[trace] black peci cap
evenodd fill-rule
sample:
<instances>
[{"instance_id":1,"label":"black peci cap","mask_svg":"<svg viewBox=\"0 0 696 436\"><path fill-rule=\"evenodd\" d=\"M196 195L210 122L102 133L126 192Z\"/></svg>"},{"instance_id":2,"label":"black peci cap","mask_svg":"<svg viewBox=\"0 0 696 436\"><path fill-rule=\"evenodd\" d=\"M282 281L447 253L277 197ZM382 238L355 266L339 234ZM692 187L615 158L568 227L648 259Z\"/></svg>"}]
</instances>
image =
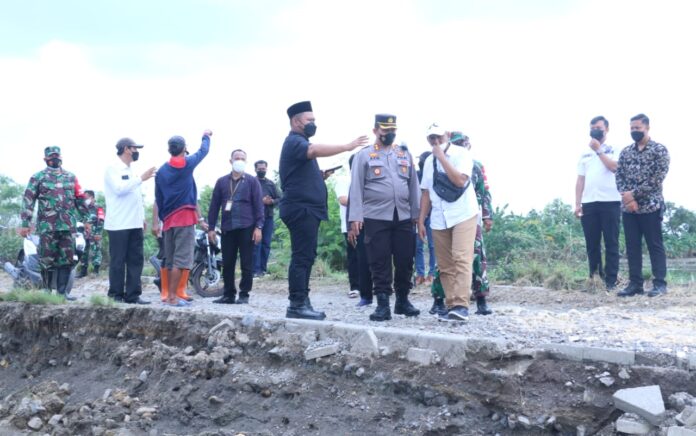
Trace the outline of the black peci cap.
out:
<instances>
[{"instance_id":1,"label":"black peci cap","mask_svg":"<svg viewBox=\"0 0 696 436\"><path fill-rule=\"evenodd\" d=\"M303 101L294 104L290 106L287 110L287 114L289 118L291 118L298 114L306 112L313 112L312 107L310 101Z\"/></svg>"}]
</instances>

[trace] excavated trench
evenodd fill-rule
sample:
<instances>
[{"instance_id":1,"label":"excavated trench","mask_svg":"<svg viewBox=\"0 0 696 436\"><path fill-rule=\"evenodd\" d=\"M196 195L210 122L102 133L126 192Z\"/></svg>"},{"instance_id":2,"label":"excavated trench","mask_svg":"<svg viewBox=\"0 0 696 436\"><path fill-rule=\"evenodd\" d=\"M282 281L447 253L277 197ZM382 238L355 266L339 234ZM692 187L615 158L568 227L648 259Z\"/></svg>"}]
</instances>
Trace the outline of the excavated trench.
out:
<instances>
[{"instance_id":1,"label":"excavated trench","mask_svg":"<svg viewBox=\"0 0 696 436\"><path fill-rule=\"evenodd\" d=\"M404 353L382 351L378 357L351 352L338 342L335 354L307 361L304 351L332 341L304 324L290 328L283 320L237 319L211 314L137 308L69 306L36 306L9 303L0 305L0 435L34 431L58 435L201 434L211 435L262 434L303 435L307 434L436 435L475 434L611 434L618 411L612 407L611 395L619 388L659 384L665 397L677 391L696 391L696 379L691 372L676 368L649 366L620 367L614 364L560 360L540 350L506 350L502 354L470 353L462 363L450 366L444 359L422 366L405 359ZM613 375L617 383L606 387L598 375ZM615 377L621 370L630 377Z\"/></svg>"}]
</instances>

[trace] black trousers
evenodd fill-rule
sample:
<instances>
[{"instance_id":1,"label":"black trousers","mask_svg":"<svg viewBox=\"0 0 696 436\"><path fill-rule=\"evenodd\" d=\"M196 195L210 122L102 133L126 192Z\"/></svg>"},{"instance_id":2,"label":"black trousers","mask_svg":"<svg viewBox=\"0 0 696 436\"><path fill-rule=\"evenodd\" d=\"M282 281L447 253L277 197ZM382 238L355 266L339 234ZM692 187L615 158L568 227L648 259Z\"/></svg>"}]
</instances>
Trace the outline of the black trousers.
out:
<instances>
[{"instance_id":1,"label":"black trousers","mask_svg":"<svg viewBox=\"0 0 696 436\"><path fill-rule=\"evenodd\" d=\"M359 289L359 272L358 265L357 248L350 244L347 237L347 233L343 233L346 246L346 265L348 273L349 282L350 290L354 290Z\"/></svg>"},{"instance_id":2,"label":"black trousers","mask_svg":"<svg viewBox=\"0 0 696 436\"><path fill-rule=\"evenodd\" d=\"M394 285L394 290L398 296L406 296L411 288L411 275L412 277L415 251L415 235L413 231L413 225L411 220L398 221L398 217L395 210L393 221L388 221L368 219L364 219L364 241L375 293L391 295L392 291L392 279ZM392 278L392 264L394 268L394 274Z\"/></svg>"},{"instance_id":3,"label":"black trousers","mask_svg":"<svg viewBox=\"0 0 696 436\"><path fill-rule=\"evenodd\" d=\"M662 211L643 214L623 213L623 223L629 269L629 277L632 284L643 286L642 265L642 239L645 239L650 257L654 286L666 286L665 276L667 271L666 262L666 256L663 242L662 229Z\"/></svg>"},{"instance_id":4,"label":"black trousers","mask_svg":"<svg viewBox=\"0 0 696 436\"><path fill-rule=\"evenodd\" d=\"M109 239L109 252L110 256L109 273L109 285L108 296L117 299L122 299L127 302L137 301L142 293L141 278L144 260L143 247L143 228L132 229L112 231L108 231Z\"/></svg>"},{"instance_id":5,"label":"black trousers","mask_svg":"<svg viewBox=\"0 0 696 436\"><path fill-rule=\"evenodd\" d=\"M284 217L283 221L289 230L291 242L291 259L288 271L289 299L292 303L301 304L309 294L309 283L312 267L317 254L317 245L320 220L305 209Z\"/></svg>"},{"instance_id":6,"label":"black trousers","mask_svg":"<svg viewBox=\"0 0 696 436\"><path fill-rule=\"evenodd\" d=\"M356 253L358 268L360 297L366 300L373 300L373 283L367 254L364 241L365 235L364 231L359 234L357 240L356 249Z\"/></svg>"},{"instance_id":7,"label":"black trousers","mask_svg":"<svg viewBox=\"0 0 696 436\"><path fill-rule=\"evenodd\" d=\"M612 286L616 284L619 265L619 237L621 213L620 202L591 202L582 204L582 214L581 221L585 237L590 277L597 273L605 280L606 284ZM604 239L605 253L605 268L603 268L602 262L601 243Z\"/></svg>"},{"instance_id":8,"label":"black trousers","mask_svg":"<svg viewBox=\"0 0 696 436\"><path fill-rule=\"evenodd\" d=\"M253 259L254 243L252 239L254 226L223 232L221 240L221 247L223 266L224 294L227 297L234 297L237 293L235 279L235 271L238 254L240 259L241 274L242 276L239 284L240 296L248 296L252 288L253 280Z\"/></svg>"}]
</instances>

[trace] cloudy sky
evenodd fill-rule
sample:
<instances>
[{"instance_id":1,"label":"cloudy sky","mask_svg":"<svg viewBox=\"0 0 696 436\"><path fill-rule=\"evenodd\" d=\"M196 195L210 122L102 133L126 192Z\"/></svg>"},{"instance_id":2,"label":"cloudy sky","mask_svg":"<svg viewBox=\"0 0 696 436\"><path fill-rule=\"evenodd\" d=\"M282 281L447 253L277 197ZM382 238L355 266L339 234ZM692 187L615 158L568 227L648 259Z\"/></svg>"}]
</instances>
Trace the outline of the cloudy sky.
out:
<instances>
[{"instance_id":1,"label":"cloudy sky","mask_svg":"<svg viewBox=\"0 0 696 436\"><path fill-rule=\"evenodd\" d=\"M486 165L496 205L508 204L516 213L542 207L556 197L573 202L577 159L588 143L588 121L600 113L610 120L609 143L622 147L630 144L629 117L644 111L651 119L651 136L668 147L673 161L665 186L666 199L696 210L693 188L693 130L696 66L692 58L696 29L692 22L696 5L690 1L438 0L265 1L205 0L24 0L20 2L3 1L0 28L0 171L24 185L32 173L42 168L42 148L55 144L63 148L64 166L77 174L85 188L103 190L103 168L115 159L115 142L126 135L145 145L137 171L167 160L166 139L175 134L184 136L194 151L204 128L214 130L211 153L196 171L199 188L229 171L229 152L238 147L248 151L250 161L265 158L276 171L282 142L289 128L285 108L298 100L312 100L318 127L315 143L344 143L371 131L374 113L386 112L398 115L398 141L405 141L415 155L428 149L424 130L434 121L469 134L477 157ZM345 163L348 154L320 161L322 168ZM145 186L152 199L153 183Z\"/></svg>"}]
</instances>

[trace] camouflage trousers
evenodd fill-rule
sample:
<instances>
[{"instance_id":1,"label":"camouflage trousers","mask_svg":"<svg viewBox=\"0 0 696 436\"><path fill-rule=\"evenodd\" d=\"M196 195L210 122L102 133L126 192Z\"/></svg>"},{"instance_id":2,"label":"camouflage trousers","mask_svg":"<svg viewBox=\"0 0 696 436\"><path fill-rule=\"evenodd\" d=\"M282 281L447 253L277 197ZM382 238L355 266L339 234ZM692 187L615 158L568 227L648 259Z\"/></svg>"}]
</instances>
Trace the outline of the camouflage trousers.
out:
<instances>
[{"instance_id":1,"label":"camouflage trousers","mask_svg":"<svg viewBox=\"0 0 696 436\"><path fill-rule=\"evenodd\" d=\"M86 242L85 249L80 261L81 265L86 268L87 268L90 263L94 267L99 267L102 262L102 255L101 240L99 241L88 239Z\"/></svg>"},{"instance_id":2,"label":"camouflage trousers","mask_svg":"<svg viewBox=\"0 0 696 436\"><path fill-rule=\"evenodd\" d=\"M68 231L59 231L57 232L51 232L41 233L38 250L39 259L42 269L47 270L52 270L57 268L66 266L71 267L75 264L74 258L75 250L75 242L72 233Z\"/></svg>"},{"instance_id":3,"label":"camouflage trousers","mask_svg":"<svg viewBox=\"0 0 696 436\"><path fill-rule=\"evenodd\" d=\"M487 275L487 262L483 240L482 226L477 224L474 252L473 270L472 281L472 289L474 297L486 297L489 293L490 287ZM445 298L444 288L441 283L439 269L435 273L431 288L431 295L435 298Z\"/></svg>"}]
</instances>

